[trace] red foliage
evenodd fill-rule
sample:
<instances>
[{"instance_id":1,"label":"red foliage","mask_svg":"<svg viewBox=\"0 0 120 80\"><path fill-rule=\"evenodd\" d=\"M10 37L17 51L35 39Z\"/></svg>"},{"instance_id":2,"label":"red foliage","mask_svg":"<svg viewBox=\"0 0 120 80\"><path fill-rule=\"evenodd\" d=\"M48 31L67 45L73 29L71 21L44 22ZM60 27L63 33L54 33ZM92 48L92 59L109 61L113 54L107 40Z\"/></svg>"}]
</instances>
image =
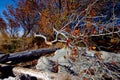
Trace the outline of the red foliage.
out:
<instances>
[{"instance_id":1,"label":"red foliage","mask_svg":"<svg viewBox=\"0 0 120 80\"><path fill-rule=\"evenodd\" d=\"M96 14L95 10L92 10L90 13L91 16L95 16Z\"/></svg>"},{"instance_id":2,"label":"red foliage","mask_svg":"<svg viewBox=\"0 0 120 80\"><path fill-rule=\"evenodd\" d=\"M6 22L5 22L3 18L0 18L0 30L3 30L7 28Z\"/></svg>"},{"instance_id":3,"label":"red foliage","mask_svg":"<svg viewBox=\"0 0 120 80\"><path fill-rule=\"evenodd\" d=\"M66 46L68 46L70 44L71 40L72 39L68 39L66 42Z\"/></svg>"},{"instance_id":4,"label":"red foliage","mask_svg":"<svg viewBox=\"0 0 120 80\"><path fill-rule=\"evenodd\" d=\"M100 30L102 30L103 32L104 29L103 25L102 27L101 25Z\"/></svg>"}]
</instances>

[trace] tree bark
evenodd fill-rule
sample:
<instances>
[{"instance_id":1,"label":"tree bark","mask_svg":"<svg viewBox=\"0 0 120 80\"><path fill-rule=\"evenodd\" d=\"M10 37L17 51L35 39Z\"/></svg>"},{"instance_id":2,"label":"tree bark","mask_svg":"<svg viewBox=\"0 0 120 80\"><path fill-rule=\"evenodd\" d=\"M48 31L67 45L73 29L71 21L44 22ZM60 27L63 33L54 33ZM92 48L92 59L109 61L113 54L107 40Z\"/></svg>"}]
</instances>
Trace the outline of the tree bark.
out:
<instances>
[{"instance_id":1,"label":"tree bark","mask_svg":"<svg viewBox=\"0 0 120 80\"><path fill-rule=\"evenodd\" d=\"M44 48L42 49L34 50L19 52L13 53L11 54L7 54L1 57L0 58L0 63L4 63L10 61L14 63L15 61L15 63L18 62L30 60L36 58L37 58L43 55L52 53L56 51L56 50L60 48Z\"/></svg>"}]
</instances>

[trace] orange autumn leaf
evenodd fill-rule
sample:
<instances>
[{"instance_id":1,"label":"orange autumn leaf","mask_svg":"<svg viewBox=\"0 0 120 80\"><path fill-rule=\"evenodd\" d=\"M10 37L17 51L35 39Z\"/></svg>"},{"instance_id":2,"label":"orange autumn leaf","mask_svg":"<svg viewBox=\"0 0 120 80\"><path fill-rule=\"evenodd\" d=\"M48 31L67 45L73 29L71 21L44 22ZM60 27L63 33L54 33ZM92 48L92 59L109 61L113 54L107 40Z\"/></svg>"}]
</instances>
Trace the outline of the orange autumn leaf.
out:
<instances>
[{"instance_id":1,"label":"orange autumn leaf","mask_svg":"<svg viewBox=\"0 0 120 80\"><path fill-rule=\"evenodd\" d=\"M78 29L77 32L80 33L80 29Z\"/></svg>"},{"instance_id":2,"label":"orange autumn leaf","mask_svg":"<svg viewBox=\"0 0 120 80\"><path fill-rule=\"evenodd\" d=\"M76 55L71 54L70 57L71 60L75 62L76 60Z\"/></svg>"},{"instance_id":3,"label":"orange autumn leaf","mask_svg":"<svg viewBox=\"0 0 120 80\"><path fill-rule=\"evenodd\" d=\"M75 61L75 55L72 55L71 53L70 58L71 59Z\"/></svg>"},{"instance_id":4,"label":"orange autumn leaf","mask_svg":"<svg viewBox=\"0 0 120 80\"><path fill-rule=\"evenodd\" d=\"M87 29L91 28L91 24L90 23L86 23L86 28L89 28Z\"/></svg>"},{"instance_id":5,"label":"orange autumn leaf","mask_svg":"<svg viewBox=\"0 0 120 80\"><path fill-rule=\"evenodd\" d=\"M103 59L101 56L102 54L98 52L95 52L96 57L100 60L104 60Z\"/></svg>"},{"instance_id":6,"label":"orange autumn leaf","mask_svg":"<svg viewBox=\"0 0 120 80\"><path fill-rule=\"evenodd\" d=\"M74 47L73 46L72 51L76 52L78 50Z\"/></svg>"},{"instance_id":7,"label":"orange autumn leaf","mask_svg":"<svg viewBox=\"0 0 120 80\"><path fill-rule=\"evenodd\" d=\"M66 32L70 32L72 30L70 28L66 27L65 30Z\"/></svg>"},{"instance_id":8,"label":"orange autumn leaf","mask_svg":"<svg viewBox=\"0 0 120 80\"><path fill-rule=\"evenodd\" d=\"M102 27L101 25L100 30L102 30L103 32L104 29L103 25Z\"/></svg>"},{"instance_id":9,"label":"orange autumn leaf","mask_svg":"<svg viewBox=\"0 0 120 80\"><path fill-rule=\"evenodd\" d=\"M55 64L53 67L53 72L56 73L58 72L58 64Z\"/></svg>"},{"instance_id":10,"label":"orange autumn leaf","mask_svg":"<svg viewBox=\"0 0 120 80\"><path fill-rule=\"evenodd\" d=\"M93 9L90 13L90 16L95 16L96 14L96 13Z\"/></svg>"},{"instance_id":11,"label":"orange autumn leaf","mask_svg":"<svg viewBox=\"0 0 120 80\"><path fill-rule=\"evenodd\" d=\"M75 30L71 33L75 36L77 36L81 35L80 29L76 29L78 30Z\"/></svg>"},{"instance_id":12,"label":"orange autumn leaf","mask_svg":"<svg viewBox=\"0 0 120 80\"><path fill-rule=\"evenodd\" d=\"M112 65L116 65L116 62L112 61L111 63Z\"/></svg>"},{"instance_id":13,"label":"orange autumn leaf","mask_svg":"<svg viewBox=\"0 0 120 80\"><path fill-rule=\"evenodd\" d=\"M97 47L93 46L92 49L95 50L96 48Z\"/></svg>"},{"instance_id":14,"label":"orange autumn leaf","mask_svg":"<svg viewBox=\"0 0 120 80\"><path fill-rule=\"evenodd\" d=\"M84 71L83 69L81 73L86 73L87 71L85 68Z\"/></svg>"},{"instance_id":15,"label":"orange autumn leaf","mask_svg":"<svg viewBox=\"0 0 120 80\"><path fill-rule=\"evenodd\" d=\"M88 51L92 50L92 48L90 47L88 47Z\"/></svg>"},{"instance_id":16,"label":"orange autumn leaf","mask_svg":"<svg viewBox=\"0 0 120 80\"><path fill-rule=\"evenodd\" d=\"M84 76L82 80L89 80L85 77Z\"/></svg>"},{"instance_id":17,"label":"orange autumn leaf","mask_svg":"<svg viewBox=\"0 0 120 80\"><path fill-rule=\"evenodd\" d=\"M98 56L99 56L99 52L95 52L95 55Z\"/></svg>"},{"instance_id":18,"label":"orange autumn leaf","mask_svg":"<svg viewBox=\"0 0 120 80\"><path fill-rule=\"evenodd\" d=\"M75 61L76 59L75 60L76 56L77 55L78 55L77 49L74 47L72 49L72 54L71 52L70 59L71 59Z\"/></svg>"},{"instance_id":19,"label":"orange autumn leaf","mask_svg":"<svg viewBox=\"0 0 120 80\"><path fill-rule=\"evenodd\" d=\"M92 33L95 34L97 32L95 27L94 29L93 27Z\"/></svg>"},{"instance_id":20,"label":"orange autumn leaf","mask_svg":"<svg viewBox=\"0 0 120 80\"><path fill-rule=\"evenodd\" d=\"M93 75L95 74L94 69L90 69L89 72L86 73Z\"/></svg>"}]
</instances>

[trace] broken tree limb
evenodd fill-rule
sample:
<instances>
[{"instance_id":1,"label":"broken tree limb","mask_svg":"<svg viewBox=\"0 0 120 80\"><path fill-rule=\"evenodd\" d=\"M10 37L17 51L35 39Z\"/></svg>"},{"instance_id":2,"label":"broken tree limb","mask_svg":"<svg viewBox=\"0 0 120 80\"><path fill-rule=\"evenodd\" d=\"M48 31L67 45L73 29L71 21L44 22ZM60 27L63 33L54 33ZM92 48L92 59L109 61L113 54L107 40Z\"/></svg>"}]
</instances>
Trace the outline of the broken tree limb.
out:
<instances>
[{"instance_id":1,"label":"broken tree limb","mask_svg":"<svg viewBox=\"0 0 120 80\"><path fill-rule=\"evenodd\" d=\"M19 67L14 67L13 70L14 75L17 76L22 75L20 74L24 75L28 75L32 77L37 77L35 78L42 80L40 79L45 80L73 80L74 77L74 80L79 80L77 76L73 76L69 74L64 74L66 73L62 74L64 73L54 73L42 71L34 69L31 69Z\"/></svg>"},{"instance_id":2,"label":"broken tree limb","mask_svg":"<svg viewBox=\"0 0 120 80\"><path fill-rule=\"evenodd\" d=\"M43 49L34 50L26 51L13 53L11 54L7 54L0 58L0 63L2 63L10 61L14 62L25 61L29 59L33 59L37 57L39 57L45 54L49 54L56 51L56 50L60 48L41 48Z\"/></svg>"}]
</instances>

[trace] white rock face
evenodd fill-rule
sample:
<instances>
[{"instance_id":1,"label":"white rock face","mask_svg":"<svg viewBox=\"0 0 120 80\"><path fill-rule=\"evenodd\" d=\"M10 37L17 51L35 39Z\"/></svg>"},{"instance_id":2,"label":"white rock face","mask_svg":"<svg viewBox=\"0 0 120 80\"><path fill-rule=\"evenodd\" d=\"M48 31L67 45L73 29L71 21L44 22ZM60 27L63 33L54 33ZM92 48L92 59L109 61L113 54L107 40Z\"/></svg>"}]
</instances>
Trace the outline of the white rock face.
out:
<instances>
[{"instance_id":1,"label":"white rock face","mask_svg":"<svg viewBox=\"0 0 120 80\"><path fill-rule=\"evenodd\" d=\"M78 54L79 56L74 58L78 59L76 60L78 61L74 61L70 59L70 54L71 56L72 50L69 48L64 48L57 50L54 54L54 56L46 57L42 56L44 57L42 57L38 60L38 64L36 65L36 69L42 70L45 71L51 72L52 68L53 70L54 62L58 64L58 73L67 73L74 74L78 74L82 76L84 75L80 73L82 72L82 70L88 69L90 66L96 70L100 69L100 71L96 71L96 75L98 75L95 79L96 80L98 79L98 77L101 78L101 75L100 77L99 74L100 76L101 74L101 70L100 65L96 64L94 64L94 62L96 59L95 55L96 51L89 50L86 48L79 48L79 52ZM101 56L103 60L103 61L100 62L104 62L108 63L112 61L119 62L120 62L120 54L117 54L103 51L99 51L100 54L101 52ZM81 54L85 54L86 55L81 55ZM85 75L88 76L90 75ZM95 77L94 74L93 76ZM67 66L67 70L66 68Z\"/></svg>"},{"instance_id":2,"label":"white rock face","mask_svg":"<svg viewBox=\"0 0 120 80\"><path fill-rule=\"evenodd\" d=\"M59 50L58 50L55 52L53 57L43 57L45 56L41 57L38 61L38 64L36 65L36 69L47 71L50 71L51 70L53 66L51 62L51 60L55 62L61 64L59 65L64 65L69 66L70 64L68 61L70 53L71 53L71 50L68 48L63 48ZM63 67L59 67L59 71L60 69L59 73L60 72L65 70L61 70L62 68Z\"/></svg>"},{"instance_id":3,"label":"white rock face","mask_svg":"<svg viewBox=\"0 0 120 80\"><path fill-rule=\"evenodd\" d=\"M99 51L102 55L101 56L104 60L104 62L108 62L112 60L116 62L119 62L120 60L120 54L113 53L104 51Z\"/></svg>"},{"instance_id":4,"label":"white rock face","mask_svg":"<svg viewBox=\"0 0 120 80\"><path fill-rule=\"evenodd\" d=\"M38 60L38 64L36 65L36 69L42 70L45 71L49 71L49 69L50 69L52 65L51 66L50 62L48 58L43 56L44 57L42 57Z\"/></svg>"},{"instance_id":5,"label":"white rock face","mask_svg":"<svg viewBox=\"0 0 120 80\"><path fill-rule=\"evenodd\" d=\"M94 57L95 51L89 50L91 51L87 50L86 51L86 56L93 57Z\"/></svg>"},{"instance_id":6,"label":"white rock face","mask_svg":"<svg viewBox=\"0 0 120 80\"><path fill-rule=\"evenodd\" d=\"M56 61L62 65L66 65L67 62L68 64L68 60L71 53L71 50L68 48L63 48L61 49L56 51L54 56L49 58L52 59L50 60Z\"/></svg>"},{"instance_id":7,"label":"white rock face","mask_svg":"<svg viewBox=\"0 0 120 80\"><path fill-rule=\"evenodd\" d=\"M101 53L101 58L102 58L104 62L108 62L112 60L117 62L120 61L120 53L115 53L103 51L99 51L97 52ZM86 49L85 53L87 53L85 55L89 57L94 57L96 52L96 51Z\"/></svg>"}]
</instances>

